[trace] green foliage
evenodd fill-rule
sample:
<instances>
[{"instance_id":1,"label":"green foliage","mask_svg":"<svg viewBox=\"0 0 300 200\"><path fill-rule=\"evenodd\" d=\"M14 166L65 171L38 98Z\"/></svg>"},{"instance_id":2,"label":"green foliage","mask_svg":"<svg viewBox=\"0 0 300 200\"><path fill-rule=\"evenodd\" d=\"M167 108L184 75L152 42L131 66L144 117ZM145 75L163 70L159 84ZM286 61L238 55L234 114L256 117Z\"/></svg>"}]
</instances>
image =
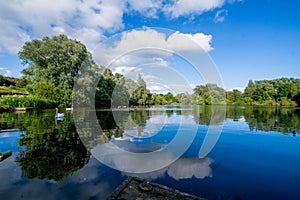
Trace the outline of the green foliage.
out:
<instances>
[{"instance_id":1,"label":"green foliage","mask_svg":"<svg viewBox=\"0 0 300 200\"><path fill-rule=\"evenodd\" d=\"M22 120L26 122L31 121L24 128L26 132L22 134L19 141L19 145L23 147L19 152L19 153L16 157L16 161L19 165L22 171L22 176L26 178L31 178L48 179L57 181L78 170L84 166L88 162L90 155L77 134L74 122L72 122L70 115L66 115L65 120L54 126L54 111L49 115L35 115L38 113L22 114L28 117ZM22 122L19 118L16 122Z\"/></svg>"},{"instance_id":2,"label":"green foliage","mask_svg":"<svg viewBox=\"0 0 300 200\"><path fill-rule=\"evenodd\" d=\"M14 107L27 107L42 108L44 109L49 108L53 108L57 106L57 103L48 99L44 99L33 97L27 97L9 96L5 96L0 99L0 109L4 109L5 110L10 109Z\"/></svg>"},{"instance_id":3,"label":"green foliage","mask_svg":"<svg viewBox=\"0 0 300 200\"><path fill-rule=\"evenodd\" d=\"M24 74L23 82L19 83L19 85L23 85L30 82L33 85L28 88L35 95L57 101L62 106L70 106L72 99L71 90L73 89L74 81L74 77L80 73L79 70L84 62L93 62L91 56L84 45L78 41L69 39L64 34L50 38L45 36L42 40L33 40L29 42L26 42L19 53L19 57L22 59L24 65L30 65L21 72ZM47 88L57 92L52 95L48 92L46 92ZM50 83L49 87L45 85Z\"/></svg>"},{"instance_id":4,"label":"green foliage","mask_svg":"<svg viewBox=\"0 0 300 200\"><path fill-rule=\"evenodd\" d=\"M165 100L167 104L179 103L177 98L175 97L174 96L171 92L166 93L168 94L163 95L163 97Z\"/></svg>"},{"instance_id":5,"label":"green foliage","mask_svg":"<svg viewBox=\"0 0 300 200\"><path fill-rule=\"evenodd\" d=\"M177 94L176 97L177 100L176 101L181 104L189 104L193 103L191 101L191 95L187 93L179 93L181 94Z\"/></svg>"},{"instance_id":6,"label":"green foliage","mask_svg":"<svg viewBox=\"0 0 300 200\"><path fill-rule=\"evenodd\" d=\"M7 95L24 95L24 96L28 95L28 91L27 93L23 88L10 87L0 86L0 96Z\"/></svg>"},{"instance_id":7,"label":"green foliage","mask_svg":"<svg viewBox=\"0 0 300 200\"><path fill-rule=\"evenodd\" d=\"M100 79L97 86L95 97L95 103L97 106L104 107L110 107L112 94L116 85L116 84L114 81L114 76L111 71L110 69L102 67L100 71Z\"/></svg>"},{"instance_id":8,"label":"green foliage","mask_svg":"<svg viewBox=\"0 0 300 200\"><path fill-rule=\"evenodd\" d=\"M139 86L133 93L130 98L130 105L141 105L145 106L146 105L150 105L151 100L151 96L150 91L145 88L147 87Z\"/></svg>"},{"instance_id":9,"label":"green foliage","mask_svg":"<svg viewBox=\"0 0 300 200\"><path fill-rule=\"evenodd\" d=\"M30 81L24 77L22 77L16 81L16 87L21 88L26 88L26 86L30 84Z\"/></svg>"},{"instance_id":10,"label":"green foliage","mask_svg":"<svg viewBox=\"0 0 300 200\"><path fill-rule=\"evenodd\" d=\"M51 100L49 101L57 102L57 104L63 107L66 107L71 105L72 103L70 97L72 94L72 90L64 88L59 87L55 87L54 84L46 80L43 80L38 82L34 85L33 92L32 92L34 96L39 98L46 99Z\"/></svg>"},{"instance_id":11,"label":"green foliage","mask_svg":"<svg viewBox=\"0 0 300 200\"><path fill-rule=\"evenodd\" d=\"M270 131L276 131L288 134L292 133L293 134L300 133L300 127L299 129L300 120L299 113L297 109L284 108L272 107L266 107L262 106L258 107L252 106L250 107L246 107L243 111L243 115L246 121L249 126L250 130L254 131L255 130L262 130L267 132Z\"/></svg>"},{"instance_id":12,"label":"green foliage","mask_svg":"<svg viewBox=\"0 0 300 200\"><path fill-rule=\"evenodd\" d=\"M140 74L139 75L136 83L130 80L125 81L125 83L124 87L127 88L129 96L129 105L134 106L142 105L143 106L152 104L154 101L153 97L152 99L152 95L150 92L147 88L146 83L142 78ZM157 96L156 97L157 99Z\"/></svg>"},{"instance_id":13,"label":"green foliage","mask_svg":"<svg viewBox=\"0 0 300 200\"><path fill-rule=\"evenodd\" d=\"M193 99L197 99L197 104L202 105L221 104L226 104L226 91L222 88L214 84L209 83L205 85L206 86L202 85L196 86L194 90L194 95L198 96L198 98L193 97L195 98Z\"/></svg>"},{"instance_id":14,"label":"green foliage","mask_svg":"<svg viewBox=\"0 0 300 200\"><path fill-rule=\"evenodd\" d=\"M141 74L139 74L138 77L137 82L138 86L140 86L146 88L146 83L142 78Z\"/></svg>"},{"instance_id":15,"label":"green foliage","mask_svg":"<svg viewBox=\"0 0 300 200\"><path fill-rule=\"evenodd\" d=\"M164 105L168 103L166 101L163 94L155 94L155 93L151 95L151 104L156 105Z\"/></svg>"},{"instance_id":16,"label":"green foliage","mask_svg":"<svg viewBox=\"0 0 300 200\"><path fill-rule=\"evenodd\" d=\"M247 87L245 89L244 96L244 100L246 104L251 105L273 105L290 106L294 106L299 105L298 95L300 94L300 79L289 78L279 78L281 79L267 80L262 80L254 82L250 80Z\"/></svg>"},{"instance_id":17,"label":"green foliage","mask_svg":"<svg viewBox=\"0 0 300 200\"><path fill-rule=\"evenodd\" d=\"M226 94L226 102L227 104L238 105L243 105L245 104L244 100L243 95L239 90L235 89L232 91L227 91Z\"/></svg>"},{"instance_id":18,"label":"green foliage","mask_svg":"<svg viewBox=\"0 0 300 200\"><path fill-rule=\"evenodd\" d=\"M5 77L1 75L0 76L0 86L16 86L16 83L18 79L16 78L9 77Z\"/></svg>"}]
</instances>

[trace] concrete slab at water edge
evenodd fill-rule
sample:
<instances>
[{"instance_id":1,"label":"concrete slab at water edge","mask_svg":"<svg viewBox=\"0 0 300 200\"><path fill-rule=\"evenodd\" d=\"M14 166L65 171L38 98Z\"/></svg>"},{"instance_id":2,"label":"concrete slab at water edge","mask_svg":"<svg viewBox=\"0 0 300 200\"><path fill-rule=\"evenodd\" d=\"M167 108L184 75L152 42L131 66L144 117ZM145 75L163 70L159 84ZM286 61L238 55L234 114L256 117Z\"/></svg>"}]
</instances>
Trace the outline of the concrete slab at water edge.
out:
<instances>
[{"instance_id":1,"label":"concrete slab at water edge","mask_svg":"<svg viewBox=\"0 0 300 200\"><path fill-rule=\"evenodd\" d=\"M150 182L134 177L129 177L118 187L108 199L109 200L138 200L136 199L145 200L199 200L204 200L204 198L202 198L185 193L167 187L162 185Z\"/></svg>"}]
</instances>

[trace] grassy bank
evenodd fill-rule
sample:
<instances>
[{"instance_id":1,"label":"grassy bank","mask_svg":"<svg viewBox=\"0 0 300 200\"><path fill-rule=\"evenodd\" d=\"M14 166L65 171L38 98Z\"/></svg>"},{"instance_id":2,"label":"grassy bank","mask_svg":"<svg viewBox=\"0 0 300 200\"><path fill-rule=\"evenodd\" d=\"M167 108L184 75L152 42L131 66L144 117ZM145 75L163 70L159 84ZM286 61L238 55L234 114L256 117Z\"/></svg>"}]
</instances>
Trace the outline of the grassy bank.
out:
<instances>
[{"instance_id":1,"label":"grassy bank","mask_svg":"<svg viewBox=\"0 0 300 200\"><path fill-rule=\"evenodd\" d=\"M27 96L20 96L15 95L11 96L2 96L0 100L0 110L11 110L14 108L22 108L31 107L37 109L42 109L53 108L57 107L57 103L53 101L50 100L33 97Z\"/></svg>"}]
</instances>

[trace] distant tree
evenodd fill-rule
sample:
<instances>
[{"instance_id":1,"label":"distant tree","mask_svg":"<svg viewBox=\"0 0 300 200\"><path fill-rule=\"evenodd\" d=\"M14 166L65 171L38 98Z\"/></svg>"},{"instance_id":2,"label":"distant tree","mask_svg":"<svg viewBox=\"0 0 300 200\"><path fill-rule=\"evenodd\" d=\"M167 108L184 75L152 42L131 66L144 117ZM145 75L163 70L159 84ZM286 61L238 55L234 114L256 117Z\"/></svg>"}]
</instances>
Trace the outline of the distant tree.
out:
<instances>
[{"instance_id":1,"label":"distant tree","mask_svg":"<svg viewBox=\"0 0 300 200\"><path fill-rule=\"evenodd\" d=\"M21 77L21 78L17 80L16 85L18 88L24 88L28 85L30 84L29 80L25 79L25 77Z\"/></svg>"},{"instance_id":2,"label":"distant tree","mask_svg":"<svg viewBox=\"0 0 300 200\"><path fill-rule=\"evenodd\" d=\"M136 89L138 90L135 90L131 96L130 101L130 105L141 105L146 106L144 105L149 105L151 101L151 94L149 90L148 90L144 87L141 86Z\"/></svg>"},{"instance_id":3,"label":"distant tree","mask_svg":"<svg viewBox=\"0 0 300 200\"><path fill-rule=\"evenodd\" d=\"M176 100L177 98L178 103L183 104L189 104L193 103L191 102L192 98L191 100L191 95L187 93L180 93L176 95ZM196 104L198 103L197 101Z\"/></svg>"},{"instance_id":4,"label":"distant tree","mask_svg":"<svg viewBox=\"0 0 300 200\"><path fill-rule=\"evenodd\" d=\"M137 82L139 86L146 88L146 83L142 78L141 74L139 74L138 77Z\"/></svg>"},{"instance_id":5,"label":"distant tree","mask_svg":"<svg viewBox=\"0 0 300 200\"><path fill-rule=\"evenodd\" d=\"M246 104L253 105L257 104L262 105L273 105L292 106L297 105L297 96L300 92L300 80L293 78L279 78L281 79L267 80L260 80L254 82L250 80L247 87L245 89L244 96L244 100Z\"/></svg>"},{"instance_id":6,"label":"distant tree","mask_svg":"<svg viewBox=\"0 0 300 200\"><path fill-rule=\"evenodd\" d=\"M137 86L135 86L136 89L131 93L130 100L130 105L144 105L142 106L149 105L151 102L151 94L149 90L147 88L146 83L142 78L140 74L139 74L137 82Z\"/></svg>"},{"instance_id":7,"label":"distant tree","mask_svg":"<svg viewBox=\"0 0 300 200\"><path fill-rule=\"evenodd\" d=\"M163 105L168 103L166 101L163 94L157 94L155 93L151 95L151 104L156 105Z\"/></svg>"},{"instance_id":8,"label":"distant tree","mask_svg":"<svg viewBox=\"0 0 300 200\"><path fill-rule=\"evenodd\" d=\"M177 103L178 103L178 99L175 97L174 96L171 92L166 93L168 94L163 95L163 96L165 100L168 104Z\"/></svg>"},{"instance_id":9,"label":"distant tree","mask_svg":"<svg viewBox=\"0 0 300 200\"><path fill-rule=\"evenodd\" d=\"M234 102L237 104L242 104L243 100L243 95L239 90L235 89L233 91Z\"/></svg>"},{"instance_id":10,"label":"distant tree","mask_svg":"<svg viewBox=\"0 0 300 200\"><path fill-rule=\"evenodd\" d=\"M195 87L194 91L194 95L198 95L198 104L202 105L221 104L225 104L226 102L226 91L222 88L217 85L218 84L207 83L205 86L201 85Z\"/></svg>"},{"instance_id":11,"label":"distant tree","mask_svg":"<svg viewBox=\"0 0 300 200\"><path fill-rule=\"evenodd\" d=\"M1 75L0 76L0 86L15 86L18 79L9 77L5 77Z\"/></svg>"},{"instance_id":12,"label":"distant tree","mask_svg":"<svg viewBox=\"0 0 300 200\"><path fill-rule=\"evenodd\" d=\"M255 91L255 85L252 80L249 80L247 87L245 89L244 93L244 97L247 97L252 98Z\"/></svg>"},{"instance_id":13,"label":"distant tree","mask_svg":"<svg viewBox=\"0 0 300 200\"><path fill-rule=\"evenodd\" d=\"M133 94L134 91L139 87L138 84L131 79L126 79L124 85L130 95Z\"/></svg>"},{"instance_id":14,"label":"distant tree","mask_svg":"<svg viewBox=\"0 0 300 200\"><path fill-rule=\"evenodd\" d=\"M206 91L207 93L207 87L203 85L199 85L195 87L194 90L194 94L201 95L205 93Z\"/></svg>"}]
</instances>

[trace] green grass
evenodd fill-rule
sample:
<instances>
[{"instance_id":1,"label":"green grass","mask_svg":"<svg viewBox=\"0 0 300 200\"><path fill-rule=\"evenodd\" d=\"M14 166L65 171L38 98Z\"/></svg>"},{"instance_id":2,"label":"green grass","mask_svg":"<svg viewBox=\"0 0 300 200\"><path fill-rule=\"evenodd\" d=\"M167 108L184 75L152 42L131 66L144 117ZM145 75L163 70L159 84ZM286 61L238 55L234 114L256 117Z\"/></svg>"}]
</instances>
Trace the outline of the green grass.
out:
<instances>
[{"instance_id":1,"label":"green grass","mask_svg":"<svg viewBox=\"0 0 300 200\"><path fill-rule=\"evenodd\" d=\"M24 96L28 95L28 93L25 89L21 88L17 88L14 86L7 87L3 86L0 86L0 96L7 95L26 95Z\"/></svg>"},{"instance_id":2,"label":"green grass","mask_svg":"<svg viewBox=\"0 0 300 200\"><path fill-rule=\"evenodd\" d=\"M15 107L17 108L24 107L31 107L35 108L40 109L52 108L57 107L57 103L53 101L50 100L33 97L15 96L2 96L0 100L0 109L3 110L7 110L11 109Z\"/></svg>"}]
</instances>

